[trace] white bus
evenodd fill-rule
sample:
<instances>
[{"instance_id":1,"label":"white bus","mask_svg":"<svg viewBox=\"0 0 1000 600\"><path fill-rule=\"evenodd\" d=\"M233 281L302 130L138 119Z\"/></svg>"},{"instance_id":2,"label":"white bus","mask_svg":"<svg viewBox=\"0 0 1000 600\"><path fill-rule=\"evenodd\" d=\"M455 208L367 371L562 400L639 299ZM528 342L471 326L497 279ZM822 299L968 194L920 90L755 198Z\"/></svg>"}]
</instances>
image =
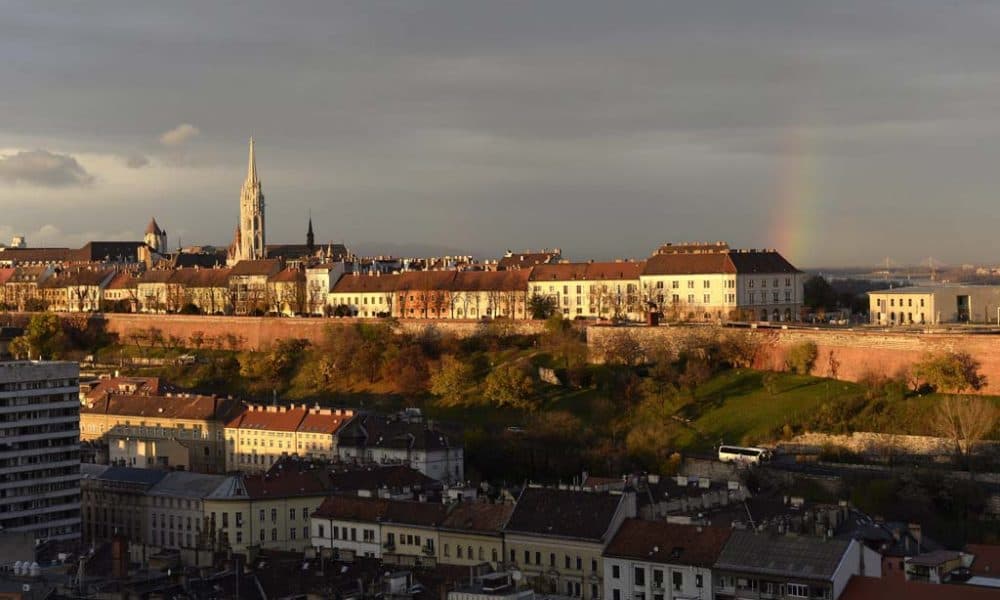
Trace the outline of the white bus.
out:
<instances>
[{"instance_id":1,"label":"white bus","mask_svg":"<svg viewBox=\"0 0 1000 600\"><path fill-rule=\"evenodd\" d=\"M718 459L722 462L741 462L751 464L758 464L770 459L770 451L764 448L750 447L726 446L720 446L718 452Z\"/></svg>"}]
</instances>

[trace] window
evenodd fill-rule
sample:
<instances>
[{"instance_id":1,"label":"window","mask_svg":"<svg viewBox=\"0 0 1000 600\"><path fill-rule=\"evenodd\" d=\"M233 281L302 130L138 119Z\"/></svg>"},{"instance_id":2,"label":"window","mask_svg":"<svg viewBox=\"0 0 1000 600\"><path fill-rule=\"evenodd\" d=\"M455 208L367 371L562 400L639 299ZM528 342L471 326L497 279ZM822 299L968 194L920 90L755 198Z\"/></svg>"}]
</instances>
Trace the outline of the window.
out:
<instances>
[{"instance_id":1,"label":"window","mask_svg":"<svg viewBox=\"0 0 1000 600\"><path fill-rule=\"evenodd\" d=\"M296 516L296 512L294 508L290 508L289 511L289 519L293 521L295 520Z\"/></svg>"},{"instance_id":2,"label":"window","mask_svg":"<svg viewBox=\"0 0 1000 600\"><path fill-rule=\"evenodd\" d=\"M694 280L688 280L687 283L687 288L690 289L694 289L695 285L695 284Z\"/></svg>"},{"instance_id":3,"label":"window","mask_svg":"<svg viewBox=\"0 0 1000 600\"><path fill-rule=\"evenodd\" d=\"M598 569L598 564L596 559L592 559L591 570L591 571L596 573Z\"/></svg>"},{"instance_id":4,"label":"window","mask_svg":"<svg viewBox=\"0 0 1000 600\"><path fill-rule=\"evenodd\" d=\"M277 509L272 507L271 512L271 519L272 523L276 522L277 520Z\"/></svg>"},{"instance_id":5,"label":"window","mask_svg":"<svg viewBox=\"0 0 1000 600\"><path fill-rule=\"evenodd\" d=\"M556 558L554 553L550 553L550 562L549 560L550 567L555 567L556 565Z\"/></svg>"},{"instance_id":6,"label":"window","mask_svg":"<svg viewBox=\"0 0 1000 600\"><path fill-rule=\"evenodd\" d=\"M710 280L703 280L703 288L707 289L710 288Z\"/></svg>"},{"instance_id":7,"label":"window","mask_svg":"<svg viewBox=\"0 0 1000 600\"><path fill-rule=\"evenodd\" d=\"M243 521L242 516L242 512L236 512L235 515L235 523L236 527L242 527L242 523Z\"/></svg>"},{"instance_id":8,"label":"window","mask_svg":"<svg viewBox=\"0 0 1000 600\"><path fill-rule=\"evenodd\" d=\"M698 589L703 587L703 576L704 575L699 574L695 575L695 585Z\"/></svg>"},{"instance_id":9,"label":"window","mask_svg":"<svg viewBox=\"0 0 1000 600\"><path fill-rule=\"evenodd\" d=\"M710 294L704 294L703 297L703 303L705 304L709 304L711 300L710 299Z\"/></svg>"},{"instance_id":10,"label":"window","mask_svg":"<svg viewBox=\"0 0 1000 600\"><path fill-rule=\"evenodd\" d=\"M224 528L228 527L228 513L223 511L222 516L222 527ZM171 519L172 521L172 516Z\"/></svg>"},{"instance_id":11,"label":"window","mask_svg":"<svg viewBox=\"0 0 1000 600\"><path fill-rule=\"evenodd\" d=\"M616 564L617 565L612 565L612 578L615 579L620 579L620 566Z\"/></svg>"},{"instance_id":12,"label":"window","mask_svg":"<svg viewBox=\"0 0 1000 600\"><path fill-rule=\"evenodd\" d=\"M278 535L277 528L272 528L271 533L271 540L273 541L277 541L278 537Z\"/></svg>"},{"instance_id":13,"label":"window","mask_svg":"<svg viewBox=\"0 0 1000 600\"><path fill-rule=\"evenodd\" d=\"M635 567L634 572L634 581L635 585L640 586L645 585L645 569L642 567Z\"/></svg>"},{"instance_id":14,"label":"window","mask_svg":"<svg viewBox=\"0 0 1000 600\"><path fill-rule=\"evenodd\" d=\"M683 573L676 571L672 572L672 583L674 591L680 591L683 585Z\"/></svg>"},{"instance_id":15,"label":"window","mask_svg":"<svg viewBox=\"0 0 1000 600\"><path fill-rule=\"evenodd\" d=\"M679 287L679 282L675 280L676 281L672 281L671 289L678 289Z\"/></svg>"},{"instance_id":16,"label":"window","mask_svg":"<svg viewBox=\"0 0 1000 600\"><path fill-rule=\"evenodd\" d=\"M260 509L259 512L259 521L263 522L264 520L265 522L265 511L264 509Z\"/></svg>"},{"instance_id":17,"label":"window","mask_svg":"<svg viewBox=\"0 0 1000 600\"><path fill-rule=\"evenodd\" d=\"M797 597L807 598L809 595L809 591L808 586L803 584L790 583L786 585L786 592L788 596Z\"/></svg>"},{"instance_id":18,"label":"window","mask_svg":"<svg viewBox=\"0 0 1000 600\"><path fill-rule=\"evenodd\" d=\"M242 543L242 531L237 531L236 536L236 542L239 543L237 544Z\"/></svg>"},{"instance_id":19,"label":"window","mask_svg":"<svg viewBox=\"0 0 1000 600\"><path fill-rule=\"evenodd\" d=\"M536 551L535 556L535 564L540 566L541 562L541 553ZM470 548L469 556L471 559L471 546Z\"/></svg>"},{"instance_id":20,"label":"window","mask_svg":"<svg viewBox=\"0 0 1000 600\"><path fill-rule=\"evenodd\" d=\"M260 540L261 542L265 541L266 536L265 534L265 530L261 529L259 535Z\"/></svg>"},{"instance_id":21,"label":"window","mask_svg":"<svg viewBox=\"0 0 1000 600\"><path fill-rule=\"evenodd\" d=\"M319 524L318 527L318 537L323 538L325 535L325 529L323 524Z\"/></svg>"},{"instance_id":22,"label":"window","mask_svg":"<svg viewBox=\"0 0 1000 600\"><path fill-rule=\"evenodd\" d=\"M612 600L621 600L621 591L618 589L613 589L612 592Z\"/></svg>"},{"instance_id":23,"label":"window","mask_svg":"<svg viewBox=\"0 0 1000 600\"><path fill-rule=\"evenodd\" d=\"M292 540L295 540L296 538L296 528L292 527L294 528L290 528L290 534L289 538Z\"/></svg>"},{"instance_id":24,"label":"window","mask_svg":"<svg viewBox=\"0 0 1000 600\"><path fill-rule=\"evenodd\" d=\"M583 570L582 561L581 557L577 556L576 559L576 570Z\"/></svg>"},{"instance_id":25,"label":"window","mask_svg":"<svg viewBox=\"0 0 1000 600\"><path fill-rule=\"evenodd\" d=\"M307 507L303 507L302 510L302 519L304 520L308 520L309 516L309 510Z\"/></svg>"},{"instance_id":26,"label":"window","mask_svg":"<svg viewBox=\"0 0 1000 600\"><path fill-rule=\"evenodd\" d=\"M531 564L530 561L530 552L526 550L524 552L524 562L527 566L527 564Z\"/></svg>"},{"instance_id":27,"label":"window","mask_svg":"<svg viewBox=\"0 0 1000 600\"><path fill-rule=\"evenodd\" d=\"M693 294L688 294L687 298L687 302L690 304L694 304L695 302L695 295Z\"/></svg>"}]
</instances>

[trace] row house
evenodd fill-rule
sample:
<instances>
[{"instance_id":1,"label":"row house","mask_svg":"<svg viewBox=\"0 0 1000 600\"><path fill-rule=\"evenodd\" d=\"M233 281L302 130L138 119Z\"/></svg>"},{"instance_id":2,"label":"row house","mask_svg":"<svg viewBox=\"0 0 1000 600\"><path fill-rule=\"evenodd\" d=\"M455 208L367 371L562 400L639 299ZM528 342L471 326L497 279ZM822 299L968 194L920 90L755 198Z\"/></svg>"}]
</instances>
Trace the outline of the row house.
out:
<instances>
[{"instance_id":1,"label":"row house","mask_svg":"<svg viewBox=\"0 0 1000 600\"><path fill-rule=\"evenodd\" d=\"M13 267L11 272L7 272L3 287L3 304L10 309L20 311L34 311L45 310L46 306L40 286L56 272L56 267L52 265L34 265L30 266L19 266Z\"/></svg>"},{"instance_id":2,"label":"row house","mask_svg":"<svg viewBox=\"0 0 1000 600\"><path fill-rule=\"evenodd\" d=\"M399 464L408 466L436 480L448 483L464 483L464 448L456 438L418 417L409 416L404 413L399 415L362 414L346 423L337 431L337 450L340 461L367 464Z\"/></svg>"},{"instance_id":3,"label":"row house","mask_svg":"<svg viewBox=\"0 0 1000 600\"><path fill-rule=\"evenodd\" d=\"M536 591L589 600L595 600L602 597L604 572L603 553L625 519L637 516L635 494L630 492L614 494L528 487L523 490L504 529L505 547L508 563L523 572Z\"/></svg>"},{"instance_id":4,"label":"row house","mask_svg":"<svg viewBox=\"0 0 1000 600\"><path fill-rule=\"evenodd\" d=\"M726 243L665 245L646 261L640 279L640 286L644 301L651 309L677 320L740 320L789 321L798 319L802 307L804 275L775 250L731 250Z\"/></svg>"},{"instance_id":5,"label":"row house","mask_svg":"<svg viewBox=\"0 0 1000 600\"><path fill-rule=\"evenodd\" d=\"M116 465L141 468L161 468L172 467L208 473L221 473L226 469L224 433L225 424L243 410L242 404L235 399L172 392L148 393L127 379L109 381L87 394L82 400L80 411L80 441L102 441L108 443L109 461Z\"/></svg>"},{"instance_id":6,"label":"row house","mask_svg":"<svg viewBox=\"0 0 1000 600\"><path fill-rule=\"evenodd\" d=\"M269 309L269 282L272 277L282 270L282 262L278 259L259 259L238 261L230 270L228 283L232 300L233 310L236 314L266 314Z\"/></svg>"},{"instance_id":7,"label":"row house","mask_svg":"<svg viewBox=\"0 0 1000 600\"><path fill-rule=\"evenodd\" d=\"M636 519L626 519L604 552L603 570L604 598L611 600L682 600L698 598L713 599L712 569L731 533L731 529L719 527L706 527Z\"/></svg>"},{"instance_id":8,"label":"row house","mask_svg":"<svg viewBox=\"0 0 1000 600\"><path fill-rule=\"evenodd\" d=\"M440 488L440 484L404 467L353 469L304 461L296 463L285 461L267 473L250 475L240 473L224 475L86 464L82 465L83 529L86 541L93 542L107 540L117 533L126 534L133 547L133 558L141 560L164 549L179 550L187 564L196 564L191 552L222 551L248 552L252 547L291 551L310 547L309 516L332 494L354 497L375 494L396 500L412 500L417 492L427 493ZM205 564L207 558L202 553L199 564Z\"/></svg>"},{"instance_id":9,"label":"row house","mask_svg":"<svg viewBox=\"0 0 1000 600\"><path fill-rule=\"evenodd\" d=\"M101 309L104 290L116 274L115 270L96 267L69 269L56 272L39 284L39 290L48 310L67 312L94 312Z\"/></svg>"},{"instance_id":10,"label":"row house","mask_svg":"<svg viewBox=\"0 0 1000 600\"><path fill-rule=\"evenodd\" d=\"M781 535L772 533L737 530L732 532L713 567L713 588L716 600L745 599L753 600L762 599L790 600L795 599L824 600L839 600L852 576L881 577L881 556L855 539L829 539L811 536Z\"/></svg>"},{"instance_id":11,"label":"row house","mask_svg":"<svg viewBox=\"0 0 1000 600\"><path fill-rule=\"evenodd\" d=\"M168 305L170 309L176 312L190 305L197 307L200 312L211 315L220 314L229 314L232 310L232 303L230 298L229 283L230 269L225 267L211 268L194 267L174 270L174 276L170 278L167 296L170 301Z\"/></svg>"},{"instance_id":12,"label":"row house","mask_svg":"<svg viewBox=\"0 0 1000 600\"><path fill-rule=\"evenodd\" d=\"M439 527L439 542L440 550L438 561L442 563L470 567L488 563L495 570L501 569L504 559L504 548L503 529L514 510L514 505L509 503L457 502L451 509Z\"/></svg>"},{"instance_id":13,"label":"row house","mask_svg":"<svg viewBox=\"0 0 1000 600\"><path fill-rule=\"evenodd\" d=\"M326 315L328 305L327 300L338 280L353 266L343 261L335 262L318 264L306 268L305 273L305 292L307 300L308 313L312 315Z\"/></svg>"},{"instance_id":14,"label":"row house","mask_svg":"<svg viewBox=\"0 0 1000 600\"><path fill-rule=\"evenodd\" d=\"M237 470L254 473L266 471L283 457L291 456L331 460L338 457L338 431L355 415L350 409L331 409L303 405L279 406L250 405L241 413L225 424L226 468L231 471Z\"/></svg>"},{"instance_id":15,"label":"row house","mask_svg":"<svg viewBox=\"0 0 1000 600\"><path fill-rule=\"evenodd\" d=\"M509 271L413 271L387 275L376 274L372 275L356 273L342 276L329 295L328 303L334 307L345 306L349 315L367 318L389 316L400 318L447 319L465 319L498 318L523 319L531 317L527 309L529 269Z\"/></svg>"},{"instance_id":16,"label":"row house","mask_svg":"<svg viewBox=\"0 0 1000 600\"><path fill-rule=\"evenodd\" d=\"M542 264L531 268L530 281L531 295L552 298L557 312L565 318L600 318L642 320L646 310L640 290L640 276L645 267L645 262L623 261L608 262L568 263Z\"/></svg>"},{"instance_id":17,"label":"row house","mask_svg":"<svg viewBox=\"0 0 1000 600\"><path fill-rule=\"evenodd\" d=\"M103 291L103 303L102 310L114 312L137 312L140 308L138 297L138 278L136 274L128 270L117 272L113 278L108 282Z\"/></svg>"},{"instance_id":18,"label":"row house","mask_svg":"<svg viewBox=\"0 0 1000 600\"><path fill-rule=\"evenodd\" d=\"M280 315L301 315L310 313L310 303L306 283L306 273L302 268L294 267L288 267L269 277L267 285L267 311Z\"/></svg>"},{"instance_id":19,"label":"row house","mask_svg":"<svg viewBox=\"0 0 1000 600\"><path fill-rule=\"evenodd\" d=\"M337 555L348 557L362 556L380 559L388 563L421 566L434 566L438 556L438 527L444 520L448 512L447 504L333 496L324 501L311 517L312 547L336 549Z\"/></svg>"}]
</instances>

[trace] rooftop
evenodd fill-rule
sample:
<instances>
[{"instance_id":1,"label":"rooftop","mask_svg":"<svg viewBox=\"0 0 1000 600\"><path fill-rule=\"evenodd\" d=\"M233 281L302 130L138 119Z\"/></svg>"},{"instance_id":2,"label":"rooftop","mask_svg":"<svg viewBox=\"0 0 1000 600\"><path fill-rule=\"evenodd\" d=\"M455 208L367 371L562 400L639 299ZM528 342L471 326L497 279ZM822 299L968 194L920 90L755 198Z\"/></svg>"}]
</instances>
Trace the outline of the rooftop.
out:
<instances>
[{"instance_id":1,"label":"rooftop","mask_svg":"<svg viewBox=\"0 0 1000 600\"><path fill-rule=\"evenodd\" d=\"M791 576L829 582L852 541L813 537L749 532L751 531L733 531L714 567L721 570L756 573L766 575Z\"/></svg>"},{"instance_id":2,"label":"rooftop","mask_svg":"<svg viewBox=\"0 0 1000 600\"><path fill-rule=\"evenodd\" d=\"M612 494L528 487L523 490L512 514L505 527L505 532L522 533L600 541L604 539L624 497L622 494Z\"/></svg>"},{"instance_id":3,"label":"rooftop","mask_svg":"<svg viewBox=\"0 0 1000 600\"><path fill-rule=\"evenodd\" d=\"M637 519L626 519L606 549L605 556L640 560L658 563L688 565L710 568L719 558L721 551L733 530L725 528L674 524L661 521L648 521Z\"/></svg>"}]
</instances>

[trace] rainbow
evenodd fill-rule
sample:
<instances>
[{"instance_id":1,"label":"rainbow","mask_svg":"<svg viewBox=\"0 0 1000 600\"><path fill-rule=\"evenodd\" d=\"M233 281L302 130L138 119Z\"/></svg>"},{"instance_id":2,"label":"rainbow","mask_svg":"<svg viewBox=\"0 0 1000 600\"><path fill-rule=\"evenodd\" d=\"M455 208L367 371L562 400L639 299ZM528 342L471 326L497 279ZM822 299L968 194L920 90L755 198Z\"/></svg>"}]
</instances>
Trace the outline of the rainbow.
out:
<instances>
[{"instance_id":1,"label":"rainbow","mask_svg":"<svg viewBox=\"0 0 1000 600\"><path fill-rule=\"evenodd\" d=\"M816 145L816 134L808 129L799 127L789 130L782 144L783 149L776 178L776 198L771 221L773 225L767 239L768 245L772 245L794 264L817 259L813 254L817 237L817 216L822 200L818 177Z\"/></svg>"}]
</instances>

